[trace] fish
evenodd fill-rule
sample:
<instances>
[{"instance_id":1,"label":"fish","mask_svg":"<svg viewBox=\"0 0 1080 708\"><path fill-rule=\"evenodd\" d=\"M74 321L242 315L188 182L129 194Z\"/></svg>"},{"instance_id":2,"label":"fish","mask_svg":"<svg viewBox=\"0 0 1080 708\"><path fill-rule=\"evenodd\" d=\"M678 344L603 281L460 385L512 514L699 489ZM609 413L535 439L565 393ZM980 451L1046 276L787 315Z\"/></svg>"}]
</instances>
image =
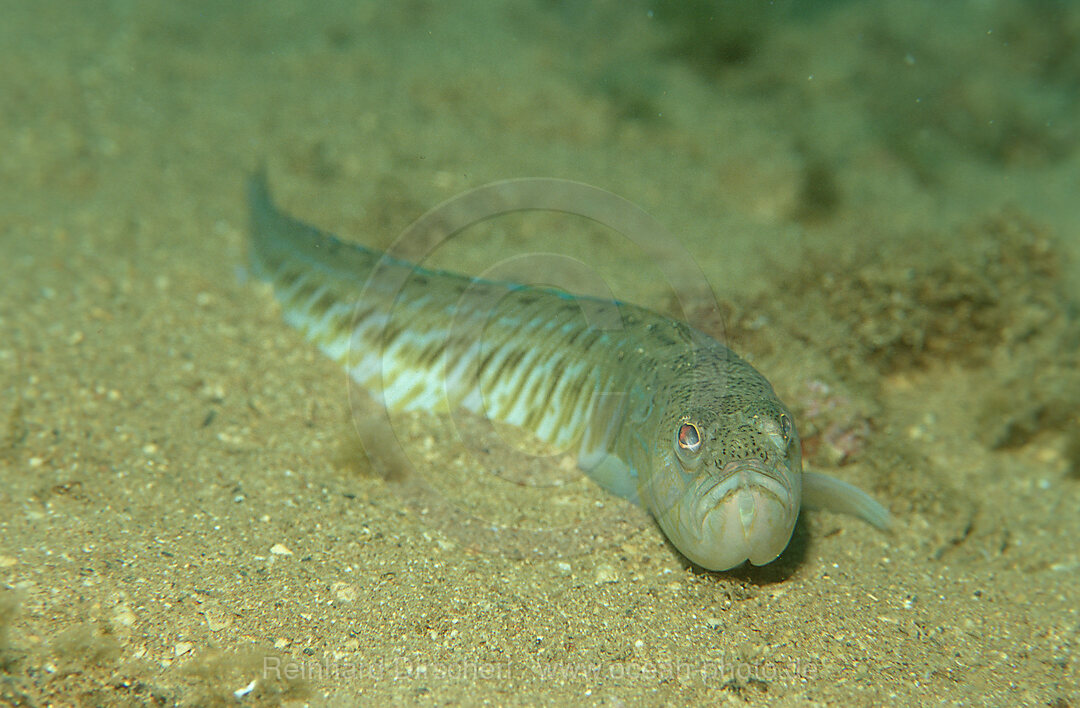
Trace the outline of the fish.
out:
<instances>
[{"instance_id":1,"label":"fish","mask_svg":"<svg viewBox=\"0 0 1080 708\"><path fill-rule=\"evenodd\" d=\"M404 259L339 238L281 212L272 198L265 167L248 177L251 272L271 285L286 322L344 367L353 381L389 411L450 412L458 408L523 429L560 449L576 451L579 469L606 490L646 508L679 554L710 572L770 563L788 546L801 508L812 506L854 515L884 531L891 527L890 513L868 494L845 481L803 469L800 440L793 416L765 377L729 347L687 323L623 301L567 293L557 289L475 277L422 267Z\"/></svg>"}]
</instances>

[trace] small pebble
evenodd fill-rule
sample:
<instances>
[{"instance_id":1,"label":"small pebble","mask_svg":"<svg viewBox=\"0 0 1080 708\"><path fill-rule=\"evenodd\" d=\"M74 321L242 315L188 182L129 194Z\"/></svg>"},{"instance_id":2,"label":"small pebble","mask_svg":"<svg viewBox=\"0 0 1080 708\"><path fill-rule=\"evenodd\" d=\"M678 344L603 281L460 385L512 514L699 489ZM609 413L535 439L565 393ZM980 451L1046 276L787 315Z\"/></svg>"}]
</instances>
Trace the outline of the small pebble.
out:
<instances>
[{"instance_id":1,"label":"small pebble","mask_svg":"<svg viewBox=\"0 0 1080 708\"><path fill-rule=\"evenodd\" d=\"M331 589L336 599L342 602L354 602L358 596L355 586L348 583L340 582L336 582L331 585Z\"/></svg>"},{"instance_id":2,"label":"small pebble","mask_svg":"<svg viewBox=\"0 0 1080 708\"><path fill-rule=\"evenodd\" d=\"M115 623L125 627L130 627L134 625L136 621L136 617L132 611L127 607L121 606L115 612L113 616L113 620Z\"/></svg>"},{"instance_id":3,"label":"small pebble","mask_svg":"<svg viewBox=\"0 0 1080 708\"><path fill-rule=\"evenodd\" d=\"M605 584L618 582L618 576L615 570L611 565L604 564L597 567L595 578L595 584Z\"/></svg>"}]
</instances>

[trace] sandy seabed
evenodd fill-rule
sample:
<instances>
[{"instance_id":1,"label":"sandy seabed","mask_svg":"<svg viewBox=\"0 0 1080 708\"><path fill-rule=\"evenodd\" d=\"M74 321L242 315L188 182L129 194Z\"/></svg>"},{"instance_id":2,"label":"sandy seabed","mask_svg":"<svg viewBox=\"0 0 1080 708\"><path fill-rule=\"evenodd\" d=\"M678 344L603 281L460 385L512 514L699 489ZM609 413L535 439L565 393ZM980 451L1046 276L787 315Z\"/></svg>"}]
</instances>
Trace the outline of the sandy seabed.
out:
<instances>
[{"instance_id":1,"label":"sandy seabed","mask_svg":"<svg viewBox=\"0 0 1080 708\"><path fill-rule=\"evenodd\" d=\"M12 705L347 705L352 703L649 705L694 703L1077 705L1080 637L1080 326L1077 315L1080 236L1080 10L1065 2L926 2L717 5L702 2L310 3L25 3L6 8L0 28L0 701ZM699 267L709 286L666 282L663 268L618 235L572 218L533 213L494 220L441 247L424 263L481 275L523 256L556 253L597 275L581 287L674 314L722 337L766 374L798 418L808 467L854 482L885 503L897 522L888 536L853 518L808 510L785 554L766 567L711 574L688 565L643 512L581 478L572 461L463 416L409 415L393 420L393 441L425 483L423 491L367 459L356 434L375 413L351 391L342 370L284 324L267 288L245 280L245 176L263 160L288 211L345 237L384 247L432 205L489 181L533 175L585 181L638 203L683 244L671 257ZM723 316L708 315L711 286Z\"/></svg>"}]
</instances>

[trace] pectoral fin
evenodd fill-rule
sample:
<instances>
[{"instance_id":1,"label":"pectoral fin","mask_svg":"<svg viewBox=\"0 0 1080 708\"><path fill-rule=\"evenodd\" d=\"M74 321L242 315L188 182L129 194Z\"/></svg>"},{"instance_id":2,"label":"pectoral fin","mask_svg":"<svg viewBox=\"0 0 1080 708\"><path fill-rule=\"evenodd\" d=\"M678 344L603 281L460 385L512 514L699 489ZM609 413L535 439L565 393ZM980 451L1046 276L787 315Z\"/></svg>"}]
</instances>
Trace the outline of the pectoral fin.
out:
<instances>
[{"instance_id":1,"label":"pectoral fin","mask_svg":"<svg viewBox=\"0 0 1080 708\"><path fill-rule=\"evenodd\" d=\"M580 455L579 460L579 466L589 477L610 493L627 499L636 504L641 504L638 494L637 487L638 479L623 461L614 455L597 452L590 455Z\"/></svg>"},{"instance_id":2,"label":"pectoral fin","mask_svg":"<svg viewBox=\"0 0 1080 708\"><path fill-rule=\"evenodd\" d=\"M816 508L851 515L862 519L879 529L886 531L891 527L891 517L888 511L879 503L862 490L848 483L827 475L811 472L803 472L803 494L802 505L806 508Z\"/></svg>"}]
</instances>

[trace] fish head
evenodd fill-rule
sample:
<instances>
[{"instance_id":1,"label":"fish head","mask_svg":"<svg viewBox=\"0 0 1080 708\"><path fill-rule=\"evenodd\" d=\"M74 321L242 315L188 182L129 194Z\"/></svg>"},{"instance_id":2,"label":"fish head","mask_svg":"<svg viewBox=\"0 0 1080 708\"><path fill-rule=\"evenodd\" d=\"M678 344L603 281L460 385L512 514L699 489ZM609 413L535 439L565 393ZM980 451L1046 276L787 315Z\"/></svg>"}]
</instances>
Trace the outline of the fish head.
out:
<instances>
[{"instance_id":1,"label":"fish head","mask_svg":"<svg viewBox=\"0 0 1080 708\"><path fill-rule=\"evenodd\" d=\"M802 490L801 446L792 416L763 377L742 361L738 362L755 375L746 375L750 380L736 381L731 377L704 377L680 395L673 396L655 424L653 449L657 451L638 487L644 504L649 508L671 541L688 559L708 570L728 570L745 562L762 566L778 557L790 540L801 504Z\"/></svg>"}]
</instances>

